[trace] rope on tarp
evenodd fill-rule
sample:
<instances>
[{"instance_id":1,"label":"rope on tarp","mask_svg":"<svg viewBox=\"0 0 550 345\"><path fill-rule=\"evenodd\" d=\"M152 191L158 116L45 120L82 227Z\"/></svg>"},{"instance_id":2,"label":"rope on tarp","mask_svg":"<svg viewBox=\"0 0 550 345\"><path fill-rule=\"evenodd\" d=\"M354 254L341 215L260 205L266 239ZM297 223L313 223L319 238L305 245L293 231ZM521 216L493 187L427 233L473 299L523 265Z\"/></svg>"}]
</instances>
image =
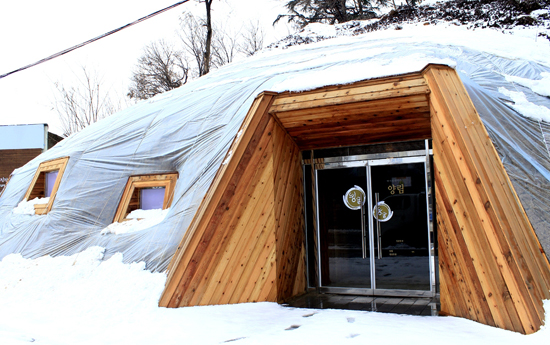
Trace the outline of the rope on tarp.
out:
<instances>
[{"instance_id":1,"label":"rope on tarp","mask_svg":"<svg viewBox=\"0 0 550 345\"><path fill-rule=\"evenodd\" d=\"M550 151L546 137L545 133L542 127L542 123L543 121L541 118L538 122L540 131L541 133L542 139L545 145L547 154L548 154L548 158L550 159Z\"/></svg>"}]
</instances>

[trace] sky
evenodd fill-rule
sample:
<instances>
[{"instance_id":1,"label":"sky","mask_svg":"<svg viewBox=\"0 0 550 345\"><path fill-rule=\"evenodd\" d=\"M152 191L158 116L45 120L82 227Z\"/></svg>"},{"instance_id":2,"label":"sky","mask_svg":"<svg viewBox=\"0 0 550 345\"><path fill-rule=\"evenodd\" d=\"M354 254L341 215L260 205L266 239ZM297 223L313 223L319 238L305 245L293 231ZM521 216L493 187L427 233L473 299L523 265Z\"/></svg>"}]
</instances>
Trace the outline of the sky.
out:
<instances>
[{"instance_id":1,"label":"sky","mask_svg":"<svg viewBox=\"0 0 550 345\"><path fill-rule=\"evenodd\" d=\"M58 134L62 133L57 113L52 108L56 93L54 84L58 82L65 86L77 85L83 67L100 77L102 87L113 91L122 99L127 93L131 72L145 45L162 38L175 42L179 16L184 10L201 16L204 12L204 5L195 0L190 1L146 21L121 31L56 59L0 79L0 125L14 124L47 123L51 131ZM91 2L64 0L4 1L0 6L0 46L3 52L0 56L0 74L4 74L119 27L177 2L177 0L98 0ZM265 25L266 41L271 41L289 34L290 28L284 25L270 26L282 9L283 0L241 0L237 1L223 0L213 0L213 20L219 23L227 23L236 31L249 22L259 20Z\"/></svg>"}]
</instances>

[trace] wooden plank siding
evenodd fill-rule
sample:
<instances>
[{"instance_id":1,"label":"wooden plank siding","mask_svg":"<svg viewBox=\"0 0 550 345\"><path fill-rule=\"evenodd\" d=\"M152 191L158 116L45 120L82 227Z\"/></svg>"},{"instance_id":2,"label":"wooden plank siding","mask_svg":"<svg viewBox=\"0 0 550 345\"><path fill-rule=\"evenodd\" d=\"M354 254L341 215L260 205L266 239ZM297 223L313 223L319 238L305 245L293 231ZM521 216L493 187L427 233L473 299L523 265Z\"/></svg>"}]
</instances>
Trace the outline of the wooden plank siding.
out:
<instances>
[{"instance_id":1,"label":"wooden plank siding","mask_svg":"<svg viewBox=\"0 0 550 345\"><path fill-rule=\"evenodd\" d=\"M439 280L442 314L464 317L481 323L527 334L537 331L544 322L543 299L550 299L550 266L496 151L457 73L447 66L430 65L420 72L295 93L262 93L254 102L241 127L242 135L237 137L228 152L228 163L221 166L170 264L167 284L159 304L168 307L260 301L284 301L306 290L306 259L301 151L308 150L433 138L434 179L439 249Z\"/></svg>"},{"instance_id":2,"label":"wooden plank siding","mask_svg":"<svg viewBox=\"0 0 550 345\"><path fill-rule=\"evenodd\" d=\"M549 298L550 282L550 272L548 262L495 149L456 72L450 67L431 65L423 73L430 89L431 120L432 128L440 261L441 309L443 313L467 318L506 329L528 334L537 331L543 323L544 315L542 300Z\"/></svg>"},{"instance_id":3,"label":"wooden plank siding","mask_svg":"<svg viewBox=\"0 0 550 345\"><path fill-rule=\"evenodd\" d=\"M305 230L303 183L303 175L300 150L286 131L277 124L274 129L274 147L276 151L274 155L274 165L276 169L275 181L275 212L277 223L276 237L277 241L277 281L278 301L283 302L296 295L296 291L304 292L307 284L305 259L306 255L305 242Z\"/></svg>"},{"instance_id":4,"label":"wooden plank siding","mask_svg":"<svg viewBox=\"0 0 550 345\"><path fill-rule=\"evenodd\" d=\"M210 202L209 209L204 206L200 219L196 216L172 261L169 281L158 305L170 307L262 301L284 301L288 298L304 291L306 287L301 155L297 146L272 116L266 112L274 95L267 93L257 98L242 127L243 134L237 138L231 149L233 153L227 165L222 167L215 179L216 189L210 189L202 203Z\"/></svg>"},{"instance_id":5,"label":"wooden plank siding","mask_svg":"<svg viewBox=\"0 0 550 345\"><path fill-rule=\"evenodd\" d=\"M419 73L401 76L385 78L364 82L297 93L283 93L278 96L269 110L280 122L301 150L370 144L397 141L430 139L430 128L429 91L426 82Z\"/></svg>"}]
</instances>

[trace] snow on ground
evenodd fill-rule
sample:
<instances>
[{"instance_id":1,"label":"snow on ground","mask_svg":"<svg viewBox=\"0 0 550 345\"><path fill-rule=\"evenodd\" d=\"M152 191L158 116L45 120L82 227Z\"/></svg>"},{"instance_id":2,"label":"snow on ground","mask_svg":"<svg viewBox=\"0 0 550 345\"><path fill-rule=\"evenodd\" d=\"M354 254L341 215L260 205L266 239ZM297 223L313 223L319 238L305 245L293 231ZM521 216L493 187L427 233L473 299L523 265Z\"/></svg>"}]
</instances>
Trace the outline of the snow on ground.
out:
<instances>
[{"instance_id":1,"label":"snow on ground","mask_svg":"<svg viewBox=\"0 0 550 345\"><path fill-rule=\"evenodd\" d=\"M436 343L470 345L492 343L503 345L549 344L550 330L546 327L534 334L528 336L483 325L465 319L449 317L412 316L345 310L316 310L284 307L274 303L252 303L232 305L192 307L174 309L158 308L157 302L163 289L166 277L161 273L151 273L145 270L143 263L122 264L122 254L117 254L103 262L103 248L93 247L77 255L52 258L48 256L32 260L23 258L16 254L5 257L0 263L0 344L100 344L218 344L228 342L239 344L365 344L398 343L417 344ZM547 301L547 315L550 306Z\"/></svg>"}]
</instances>

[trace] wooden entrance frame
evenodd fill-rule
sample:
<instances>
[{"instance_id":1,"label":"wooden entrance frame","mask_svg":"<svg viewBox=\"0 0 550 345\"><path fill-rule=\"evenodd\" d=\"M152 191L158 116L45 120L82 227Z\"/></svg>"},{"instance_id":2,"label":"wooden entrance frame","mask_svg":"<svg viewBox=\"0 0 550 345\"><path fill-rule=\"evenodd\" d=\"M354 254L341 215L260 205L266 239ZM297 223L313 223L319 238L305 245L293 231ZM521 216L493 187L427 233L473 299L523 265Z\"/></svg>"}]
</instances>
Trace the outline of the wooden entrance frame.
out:
<instances>
[{"instance_id":1,"label":"wooden entrance frame","mask_svg":"<svg viewBox=\"0 0 550 345\"><path fill-rule=\"evenodd\" d=\"M430 65L420 72L295 93L264 92L258 96L249 111L226 157L170 263L167 283L158 305L168 307L262 301L283 302L306 291L303 189L300 151L304 150L409 140L432 139L439 250L441 309L442 314L458 316L494 326L527 334L537 331L543 323L544 315L542 300L550 298L550 265L485 128L456 72L448 66Z\"/></svg>"}]
</instances>

